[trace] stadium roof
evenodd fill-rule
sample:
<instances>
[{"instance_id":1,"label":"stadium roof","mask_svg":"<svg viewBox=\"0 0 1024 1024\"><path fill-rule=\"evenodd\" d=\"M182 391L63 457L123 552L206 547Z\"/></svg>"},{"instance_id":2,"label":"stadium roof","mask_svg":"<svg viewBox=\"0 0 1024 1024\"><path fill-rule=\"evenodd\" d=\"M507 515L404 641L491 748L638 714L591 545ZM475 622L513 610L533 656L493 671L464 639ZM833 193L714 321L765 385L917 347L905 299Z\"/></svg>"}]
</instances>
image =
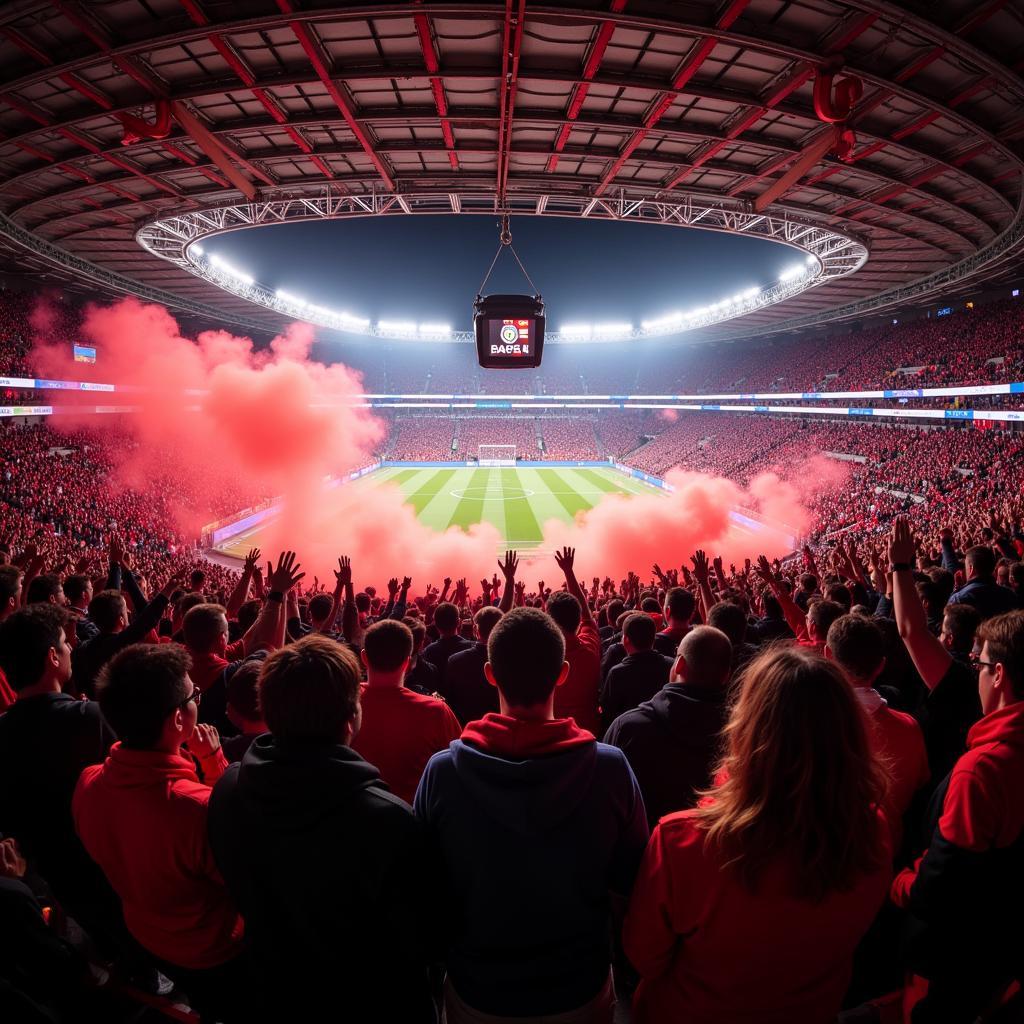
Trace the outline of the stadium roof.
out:
<instances>
[{"instance_id":1,"label":"stadium roof","mask_svg":"<svg viewBox=\"0 0 1024 1024\"><path fill-rule=\"evenodd\" d=\"M1020 0L938 0L911 10L882 0L727 0L721 3L611 0L589 3L554 2L326 4L308 0L13 0L0 9L0 252L4 265L112 290L132 290L255 328L275 329L279 318L140 248L135 235L146 224L170 215L279 200L338 198L339 216L470 210L612 218L693 200L733 213L783 215L858 236L871 255L862 269L734 322L733 334L801 325L886 307L888 300L952 294L1007 275L1024 250L1021 173L1024 168L1024 14ZM821 152L833 127L816 113L815 81L839 57L863 89L846 122L856 137L849 163ZM823 89L833 108L843 106L834 84Z\"/></svg>"}]
</instances>

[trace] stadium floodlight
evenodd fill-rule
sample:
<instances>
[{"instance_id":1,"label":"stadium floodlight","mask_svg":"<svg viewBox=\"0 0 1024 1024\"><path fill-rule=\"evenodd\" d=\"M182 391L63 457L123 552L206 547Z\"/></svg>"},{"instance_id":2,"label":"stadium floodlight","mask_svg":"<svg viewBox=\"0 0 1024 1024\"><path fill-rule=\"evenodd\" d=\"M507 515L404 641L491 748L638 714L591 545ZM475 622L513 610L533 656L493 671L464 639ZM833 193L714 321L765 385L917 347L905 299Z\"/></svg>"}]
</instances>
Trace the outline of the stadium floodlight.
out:
<instances>
[{"instance_id":1,"label":"stadium floodlight","mask_svg":"<svg viewBox=\"0 0 1024 1024\"><path fill-rule=\"evenodd\" d=\"M276 297L282 301L291 303L298 306L306 306L307 304L306 300L293 295L285 290L281 289L276 289Z\"/></svg>"},{"instance_id":2,"label":"stadium floodlight","mask_svg":"<svg viewBox=\"0 0 1024 1024\"><path fill-rule=\"evenodd\" d=\"M625 335L632 333L633 327L632 323L601 323L593 325L593 331L595 335L608 337L612 336Z\"/></svg>"},{"instance_id":3,"label":"stadium floodlight","mask_svg":"<svg viewBox=\"0 0 1024 1024\"><path fill-rule=\"evenodd\" d=\"M337 313L337 318L346 324L354 328L364 329L369 326L370 322L368 318L361 318L346 312Z\"/></svg>"},{"instance_id":4,"label":"stadium floodlight","mask_svg":"<svg viewBox=\"0 0 1024 1024\"><path fill-rule=\"evenodd\" d=\"M575 324L569 324L561 326L559 334L563 337L577 339L588 339L592 336L593 330L592 325L579 323Z\"/></svg>"},{"instance_id":5,"label":"stadium floodlight","mask_svg":"<svg viewBox=\"0 0 1024 1024\"><path fill-rule=\"evenodd\" d=\"M752 286L744 291L742 294L743 298L750 299L758 297L761 292L761 288L758 286Z\"/></svg>"},{"instance_id":6,"label":"stadium floodlight","mask_svg":"<svg viewBox=\"0 0 1024 1024\"><path fill-rule=\"evenodd\" d=\"M210 258L210 262L220 270L222 274L231 277L244 284L250 286L254 284L254 279L249 275L239 270L216 254L213 254Z\"/></svg>"},{"instance_id":7,"label":"stadium floodlight","mask_svg":"<svg viewBox=\"0 0 1024 1024\"><path fill-rule=\"evenodd\" d=\"M421 323L418 327L418 333L421 335L426 335L446 337L451 334L451 326L448 324L439 324Z\"/></svg>"},{"instance_id":8,"label":"stadium floodlight","mask_svg":"<svg viewBox=\"0 0 1024 1024\"><path fill-rule=\"evenodd\" d=\"M205 250L203 248L201 244L197 242L192 244L189 250L200 256L204 255Z\"/></svg>"},{"instance_id":9,"label":"stadium floodlight","mask_svg":"<svg viewBox=\"0 0 1024 1024\"><path fill-rule=\"evenodd\" d=\"M678 311L650 320L645 320L640 323L643 330L658 330L671 327L679 324L683 322L684 316L682 312Z\"/></svg>"},{"instance_id":10,"label":"stadium floodlight","mask_svg":"<svg viewBox=\"0 0 1024 1024\"><path fill-rule=\"evenodd\" d=\"M810 253L806 258L806 265L813 268L818 262L817 257Z\"/></svg>"},{"instance_id":11,"label":"stadium floodlight","mask_svg":"<svg viewBox=\"0 0 1024 1024\"><path fill-rule=\"evenodd\" d=\"M410 321L379 320L377 324L379 330L392 334L409 335L415 335L417 332L417 323Z\"/></svg>"},{"instance_id":12,"label":"stadium floodlight","mask_svg":"<svg viewBox=\"0 0 1024 1024\"><path fill-rule=\"evenodd\" d=\"M806 272L806 267L799 265L794 265L785 269L779 276L779 283L787 283L803 276Z\"/></svg>"}]
</instances>

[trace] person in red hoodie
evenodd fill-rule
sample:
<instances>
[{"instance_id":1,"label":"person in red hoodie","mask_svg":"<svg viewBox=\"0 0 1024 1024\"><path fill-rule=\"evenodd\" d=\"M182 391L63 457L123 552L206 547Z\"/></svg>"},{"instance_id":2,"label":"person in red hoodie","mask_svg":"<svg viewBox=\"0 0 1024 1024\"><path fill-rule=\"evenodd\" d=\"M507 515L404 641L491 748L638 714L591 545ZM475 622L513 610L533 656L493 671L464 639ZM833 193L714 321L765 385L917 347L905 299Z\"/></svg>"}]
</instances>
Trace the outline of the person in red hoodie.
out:
<instances>
[{"instance_id":1,"label":"person in red hoodie","mask_svg":"<svg viewBox=\"0 0 1024 1024\"><path fill-rule=\"evenodd\" d=\"M212 784L227 768L215 728L197 725L199 694L190 678L188 653L178 645L136 644L121 651L105 666L96 682L101 712L120 738L102 764L84 768L72 798L72 813L79 838L121 899L125 922L133 937L162 963L161 969L184 989L195 1007L220 1019L233 1019L242 1011L249 988L242 952L242 923L214 862L207 834L207 807L212 789L199 781L192 758L198 760L205 779Z\"/></svg>"},{"instance_id":2,"label":"person in red hoodie","mask_svg":"<svg viewBox=\"0 0 1024 1024\"><path fill-rule=\"evenodd\" d=\"M599 631L587 599L575 575L574 568L575 549L567 548L555 553L555 560L565 576L566 591L553 594L547 601L546 611L561 629L565 640L565 659L569 666L568 678L555 692L555 713L562 718L573 718L580 727L596 735L601 733L598 705L601 676L601 645Z\"/></svg>"},{"instance_id":3,"label":"person in red hoodie","mask_svg":"<svg viewBox=\"0 0 1024 1024\"><path fill-rule=\"evenodd\" d=\"M642 977L634 1002L636 1024L677 1020L700 1024L745 1020L766 1024L822 1024L835 1018L850 976L854 950L883 902L891 874L888 829L879 808L885 792L885 774L873 755L866 725L851 687L835 665L797 646L775 647L749 663L725 735L726 748L715 786L697 808L666 815L653 831L633 892L622 935L625 952Z\"/></svg>"},{"instance_id":4,"label":"person in red hoodie","mask_svg":"<svg viewBox=\"0 0 1024 1024\"><path fill-rule=\"evenodd\" d=\"M1024 966L1019 939L1006 937L1005 928L1017 929L1024 907L1021 877L1024 859L1024 611L1014 611L988 619L978 627L973 660L983 715L968 731L966 750L935 794L930 809L931 840L925 853L894 879L891 895L894 902L909 911L906 945L909 965L919 976L929 979L927 995L913 1008L913 1024L967 1024L994 1005L1011 982L1021 980Z\"/></svg>"}]
</instances>

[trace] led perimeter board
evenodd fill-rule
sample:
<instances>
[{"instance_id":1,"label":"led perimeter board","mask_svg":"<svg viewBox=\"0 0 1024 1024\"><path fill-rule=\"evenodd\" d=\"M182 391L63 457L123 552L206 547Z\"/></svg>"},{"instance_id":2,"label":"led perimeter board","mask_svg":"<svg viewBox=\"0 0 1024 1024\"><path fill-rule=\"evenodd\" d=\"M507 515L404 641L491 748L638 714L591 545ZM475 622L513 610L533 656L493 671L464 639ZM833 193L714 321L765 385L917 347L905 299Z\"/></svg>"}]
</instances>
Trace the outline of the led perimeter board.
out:
<instances>
[{"instance_id":1,"label":"led perimeter board","mask_svg":"<svg viewBox=\"0 0 1024 1024\"><path fill-rule=\"evenodd\" d=\"M544 306L539 296L519 295L492 295L487 297L478 296L474 304L474 323L479 363L482 367L492 369L531 369L541 365L545 328Z\"/></svg>"}]
</instances>

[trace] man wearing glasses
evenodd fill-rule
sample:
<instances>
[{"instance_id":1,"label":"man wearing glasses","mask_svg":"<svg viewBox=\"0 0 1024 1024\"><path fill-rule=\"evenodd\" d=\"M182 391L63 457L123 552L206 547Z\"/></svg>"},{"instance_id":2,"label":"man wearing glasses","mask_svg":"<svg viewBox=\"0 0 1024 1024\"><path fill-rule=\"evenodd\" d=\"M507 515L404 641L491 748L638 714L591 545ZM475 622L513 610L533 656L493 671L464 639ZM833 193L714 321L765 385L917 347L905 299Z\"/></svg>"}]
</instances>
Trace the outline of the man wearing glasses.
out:
<instances>
[{"instance_id":1,"label":"man wearing glasses","mask_svg":"<svg viewBox=\"0 0 1024 1024\"><path fill-rule=\"evenodd\" d=\"M247 987L242 956L242 923L215 865L207 834L207 811L212 784L227 768L215 727L197 724L200 696L189 675L189 655L182 646L141 644L128 646L103 667L97 682L100 708L119 738L104 763L83 770L71 804L76 830L87 852L103 870L122 902L125 922L135 939L159 961L161 970L185 990L194 1008L222 1020L237 1019ZM205 783L199 780L193 758L199 763Z\"/></svg>"},{"instance_id":2,"label":"man wearing glasses","mask_svg":"<svg viewBox=\"0 0 1024 1024\"><path fill-rule=\"evenodd\" d=\"M928 848L914 864L897 874L890 893L894 902L908 911L907 950L910 968L930 981L928 993L913 1009L913 1024L970 1022L995 1005L1011 983L1024 975L1024 952L1016 930L1024 908L1024 740L1024 611L1013 611L987 619L977 629L971 663L975 673L982 717L969 728L965 750L936 792L929 807ZM896 523L890 548L897 620L903 635L907 601L915 594L908 556L909 526L903 520ZM932 669L926 685L938 670L939 653L931 648L923 663ZM906 643L918 669L921 651ZM946 658L953 660L936 639Z\"/></svg>"}]
</instances>

